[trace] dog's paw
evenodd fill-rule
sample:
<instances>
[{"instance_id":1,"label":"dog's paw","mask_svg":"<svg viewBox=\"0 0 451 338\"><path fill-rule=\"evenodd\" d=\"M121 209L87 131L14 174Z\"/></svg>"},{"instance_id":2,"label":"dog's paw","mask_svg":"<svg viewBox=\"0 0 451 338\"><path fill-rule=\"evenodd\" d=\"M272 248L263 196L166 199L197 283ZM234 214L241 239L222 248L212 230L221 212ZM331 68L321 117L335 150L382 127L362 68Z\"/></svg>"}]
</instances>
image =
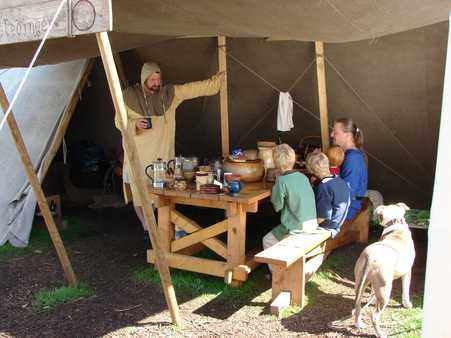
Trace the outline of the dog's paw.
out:
<instances>
[{"instance_id":1,"label":"dog's paw","mask_svg":"<svg viewBox=\"0 0 451 338\"><path fill-rule=\"evenodd\" d=\"M412 302L409 300L403 300L402 303L404 308L411 309L413 306Z\"/></svg>"}]
</instances>

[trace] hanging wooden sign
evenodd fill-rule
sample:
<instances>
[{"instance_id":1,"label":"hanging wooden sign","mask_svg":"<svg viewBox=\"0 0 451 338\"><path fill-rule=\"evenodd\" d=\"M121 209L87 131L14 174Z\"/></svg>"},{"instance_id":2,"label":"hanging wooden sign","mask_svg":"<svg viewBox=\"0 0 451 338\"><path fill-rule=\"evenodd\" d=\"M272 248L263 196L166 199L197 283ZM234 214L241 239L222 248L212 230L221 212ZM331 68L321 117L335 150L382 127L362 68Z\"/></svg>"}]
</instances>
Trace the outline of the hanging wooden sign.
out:
<instances>
[{"instance_id":1,"label":"hanging wooden sign","mask_svg":"<svg viewBox=\"0 0 451 338\"><path fill-rule=\"evenodd\" d=\"M1 0L0 5L0 45L21 42L39 40L43 37L60 5L62 0ZM66 0L62 8L49 35L50 38L69 36L108 31L112 29L112 9L111 0Z\"/></svg>"}]
</instances>

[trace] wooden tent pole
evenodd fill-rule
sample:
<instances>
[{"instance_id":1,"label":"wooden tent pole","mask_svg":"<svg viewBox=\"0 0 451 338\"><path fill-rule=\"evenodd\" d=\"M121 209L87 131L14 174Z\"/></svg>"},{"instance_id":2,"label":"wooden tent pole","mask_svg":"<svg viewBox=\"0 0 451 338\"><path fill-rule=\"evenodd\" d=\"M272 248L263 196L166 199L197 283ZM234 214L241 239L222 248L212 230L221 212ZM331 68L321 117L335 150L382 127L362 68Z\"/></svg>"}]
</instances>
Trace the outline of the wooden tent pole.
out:
<instances>
[{"instance_id":1,"label":"wooden tent pole","mask_svg":"<svg viewBox=\"0 0 451 338\"><path fill-rule=\"evenodd\" d=\"M38 178L35 172L24 142L16 121L12 111L11 111L7 118L7 122L9 127L16 147L24 167L25 171L37 200L41 212L44 218L50 236L55 248L69 285L73 286L77 284L77 279L73 270L65 248L58 231L53 218L43 191ZM9 106L9 102L2 85L0 83L0 104L4 112L6 112Z\"/></svg>"},{"instance_id":2,"label":"wooden tent pole","mask_svg":"<svg viewBox=\"0 0 451 338\"><path fill-rule=\"evenodd\" d=\"M218 63L220 72L225 72L224 83L221 87L220 92L220 105L221 127L221 135L222 155L225 159L229 154L229 141L228 106L227 74L226 49L226 40L225 36L220 35L218 38Z\"/></svg>"},{"instance_id":3,"label":"wooden tent pole","mask_svg":"<svg viewBox=\"0 0 451 338\"><path fill-rule=\"evenodd\" d=\"M173 323L180 326L181 322L179 311L174 289L171 280L170 274L165 255L161 248L160 236L157 227L154 212L152 206L152 201L147 189L147 183L141 178L145 177L143 169L140 165L139 157L134 140L127 131L127 113L117 71L114 60L108 35L105 31L101 33L96 33L96 36L109 86L116 112L119 116L123 140L123 144L129 165L130 174L132 181L136 182L137 191L140 198L143 202L144 216L149 228L149 234L153 248L156 254L156 266L159 272L161 279L164 293L168 307L170 311Z\"/></svg>"},{"instance_id":4,"label":"wooden tent pole","mask_svg":"<svg viewBox=\"0 0 451 338\"><path fill-rule=\"evenodd\" d=\"M326 80L325 72L324 51L324 46L323 42L319 41L315 41L316 61L317 68L318 90L319 99L320 117L321 134L322 144L322 150L325 151L329 148L329 134L328 111L327 103Z\"/></svg>"}]
</instances>

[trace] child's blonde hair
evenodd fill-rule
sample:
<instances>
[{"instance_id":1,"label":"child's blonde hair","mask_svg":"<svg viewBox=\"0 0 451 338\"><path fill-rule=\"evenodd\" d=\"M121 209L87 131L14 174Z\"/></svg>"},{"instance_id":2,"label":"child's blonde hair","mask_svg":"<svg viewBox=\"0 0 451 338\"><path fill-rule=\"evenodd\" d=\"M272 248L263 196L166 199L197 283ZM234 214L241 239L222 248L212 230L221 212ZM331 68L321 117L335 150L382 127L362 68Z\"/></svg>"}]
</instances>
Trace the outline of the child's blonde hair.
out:
<instances>
[{"instance_id":1,"label":"child's blonde hair","mask_svg":"<svg viewBox=\"0 0 451 338\"><path fill-rule=\"evenodd\" d=\"M293 149L287 144L282 144L277 146L276 146L273 153L274 160L276 167L276 168L280 169L284 171L292 169L294 166L296 158L295 157L295 153Z\"/></svg>"},{"instance_id":2,"label":"child's blonde hair","mask_svg":"<svg viewBox=\"0 0 451 338\"><path fill-rule=\"evenodd\" d=\"M326 154L329 160L329 165L332 167L338 167L343 163L345 155L344 152L341 147L340 147L336 145L329 147L329 148L326 152Z\"/></svg>"},{"instance_id":3,"label":"child's blonde hair","mask_svg":"<svg viewBox=\"0 0 451 338\"><path fill-rule=\"evenodd\" d=\"M320 152L312 152L307 156L306 161L306 167L309 172L314 175L318 177L324 176L330 174L329 167L329 162L328 158L324 153Z\"/></svg>"}]
</instances>

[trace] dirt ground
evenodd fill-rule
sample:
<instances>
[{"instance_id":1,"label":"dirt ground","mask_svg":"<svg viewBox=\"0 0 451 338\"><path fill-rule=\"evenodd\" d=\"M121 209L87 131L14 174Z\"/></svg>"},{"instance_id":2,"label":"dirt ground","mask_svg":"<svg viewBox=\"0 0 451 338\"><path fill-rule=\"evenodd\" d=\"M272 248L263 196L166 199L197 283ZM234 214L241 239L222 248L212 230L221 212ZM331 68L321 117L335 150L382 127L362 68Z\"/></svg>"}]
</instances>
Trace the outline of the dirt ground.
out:
<instances>
[{"instance_id":1,"label":"dirt ground","mask_svg":"<svg viewBox=\"0 0 451 338\"><path fill-rule=\"evenodd\" d=\"M269 315L269 305L258 301L258 294L270 289L270 281L262 277L254 294L237 302L230 302L223 297L208 298L177 293L183 325L183 329L172 327L161 288L156 285L145 285L133 279L131 271L146 266L142 232L131 209L126 208L96 211L78 210L76 214L88 220L93 231L67 244L68 252L79 280L87 283L95 289L94 296L71 303L59 305L56 309L37 313L31 306L32 294L43 288L64 285L64 278L55 253L52 249L31 253L27 255L0 261L0 337L150 337L182 336L187 337L289 337L293 336L322 337L372 336L373 332L371 328L366 332L358 332L344 328L331 327L331 323L349 315L353 307L353 263L340 271L332 287L310 286L315 300L300 312L282 319ZM416 242L417 256L411 289L414 295L421 295L423 291L425 266L425 237ZM354 262L364 246L356 244L336 251L333 255L343 255ZM399 302L400 283L395 283L392 297ZM259 220L250 220L248 227L257 229ZM256 232L256 238L261 235L264 229ZM389 305L396 308L400 305Z\"/></svg>"}]
</instances>

